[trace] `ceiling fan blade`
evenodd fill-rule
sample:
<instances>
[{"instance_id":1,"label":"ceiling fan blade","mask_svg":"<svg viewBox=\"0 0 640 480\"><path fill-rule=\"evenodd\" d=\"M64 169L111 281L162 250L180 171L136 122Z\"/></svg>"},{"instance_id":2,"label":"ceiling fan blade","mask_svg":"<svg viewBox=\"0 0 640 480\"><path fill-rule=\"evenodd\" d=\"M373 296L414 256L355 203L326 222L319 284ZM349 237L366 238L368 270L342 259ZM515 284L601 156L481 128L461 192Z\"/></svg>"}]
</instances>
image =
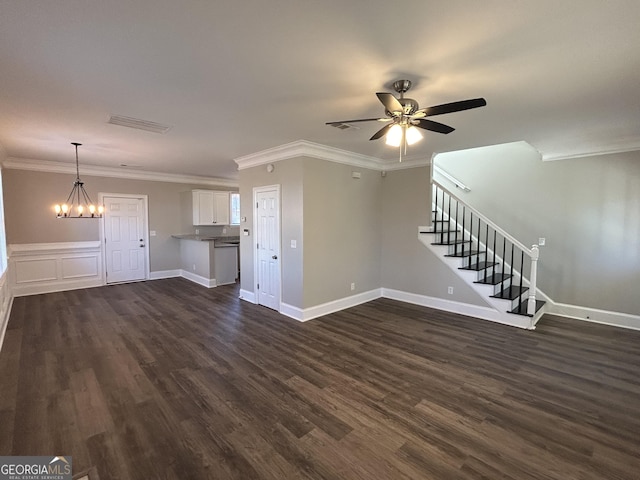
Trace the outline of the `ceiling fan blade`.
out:
<instances>
[{"instance_id":1,"label":"ceiling fan blade","mask_svg":"<svg viewBox=\"0 0 640 480\"><path fill-rule=\"evenodd\" d=\"M388 124L383 127L374 134L369 140L376 140L380 138L385 135L392 126L396 124L393 123L392 124Z\"/></svg>"},{"instance_id":2,"label":"ceiling fan blade","mask_svg":"<svg viewBox=\"0 0 640 480\"><path fill-rule=\"evenodd\" d=\"M431 131L444 134L448 134L454 131L455 128L436 122L426 119L417 119L417 120L410 122L418 127Z\"/></svg>"},{"instance_id":3,"label":"ceiling fan blade","mask_svg":"<svg viewBox=\"0 0 640 480\"><path fill-rule=\"evenodd\" d=\"M385 121L388 119L376 118L370 118L368 119L360 119L348 120L340 121L326 122L326 125L334 125L352 123L362 122L375 121Z\"/></svg>"},{"instance_id":4,"label":"ceiling fan blade","mask_svg":"<svg viewBox=\"0 0 640 480\"><path fill-rule=\"evenodd\" d=\"M385 107L388 112L402 114L403 110L403 106L392 94L384 92L378 92L376 94L378 98Z\"/></svg>"},{"instance_id":5,"label":"ceiling fan blade","mask_svg":"<svg viewBox=\"0 0 640 480\"><path fill-rule=\"evenodd\" d=\"M432 116L455 112L481 107L486 105L486 100L483 98L475 98L477 99L472 99L455 102L433 106L422 109L425 113L425 116Z\"/></svg>"}]
</instances>

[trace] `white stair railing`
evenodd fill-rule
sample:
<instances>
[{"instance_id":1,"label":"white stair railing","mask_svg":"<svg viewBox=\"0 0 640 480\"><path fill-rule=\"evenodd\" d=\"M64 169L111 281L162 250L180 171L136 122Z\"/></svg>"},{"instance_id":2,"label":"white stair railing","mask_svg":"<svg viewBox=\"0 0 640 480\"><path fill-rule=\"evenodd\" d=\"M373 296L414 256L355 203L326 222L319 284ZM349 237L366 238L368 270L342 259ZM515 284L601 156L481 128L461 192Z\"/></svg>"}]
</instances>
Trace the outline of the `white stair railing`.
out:
<instances>
[{"instance_id":1,"label":"white stair railing","mask_svg":"<svg viewBox=\"0 0 640 480\"><path fill-rule=\"evenodd\" d=\"M503 268L509 267L510 271L509 276L511 283L517 275L520 279L519 289L522 290L525 274L524 257L528 257L528 294L526 312L519 312L532 316L536 314L537 266L539 258L539 249L537 244L529 248L476 209L466 203L436 180L432 179L433 193L432 201L435 207L436 215L440 214L440 222L432 220L432 232L441 235L443 243L451 243L456 253L459 246L464 249L464 242L476 242L479 251L477 258L484 253L485 262L489 262L489 255L493 257L491 263L496 263L496 259L501 260ZM514 266L516 248L520 253L520 267L519 272ZM503 246L502 259L496 253L498 237L502 242ZM507 263L507 243L511 246L511 260ZM454 228L453 233L449 227L445 231L445 225L449 225ZM497 274L493 266L493 275ZM488 246L493 240L493 247ZM440 225L441 232L437 232ZM513 288L512 282L509 288ZM484 234L484 243L482 239ZM481 251L484 246L484 252Z\"/></svg>"}]
</instances>

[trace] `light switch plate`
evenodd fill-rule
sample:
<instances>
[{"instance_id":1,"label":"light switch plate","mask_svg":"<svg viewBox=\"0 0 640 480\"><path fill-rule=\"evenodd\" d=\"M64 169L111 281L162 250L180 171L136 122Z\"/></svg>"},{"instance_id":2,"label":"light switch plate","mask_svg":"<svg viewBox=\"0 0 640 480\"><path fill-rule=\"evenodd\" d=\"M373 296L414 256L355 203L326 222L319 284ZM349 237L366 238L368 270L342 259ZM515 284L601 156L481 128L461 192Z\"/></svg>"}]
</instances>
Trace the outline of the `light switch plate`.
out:
<instances>
[{"instance_id":1,"label":"light switch plate","mask_svg":"<svg viewBox=\"0 0 640 480\"><path fill-rule=\"evenodd\" d=\"M297 249L297 241L293 239L292 239L290 243L291 248L295 249L296 247Z\"/></svg>"}]
</instances>

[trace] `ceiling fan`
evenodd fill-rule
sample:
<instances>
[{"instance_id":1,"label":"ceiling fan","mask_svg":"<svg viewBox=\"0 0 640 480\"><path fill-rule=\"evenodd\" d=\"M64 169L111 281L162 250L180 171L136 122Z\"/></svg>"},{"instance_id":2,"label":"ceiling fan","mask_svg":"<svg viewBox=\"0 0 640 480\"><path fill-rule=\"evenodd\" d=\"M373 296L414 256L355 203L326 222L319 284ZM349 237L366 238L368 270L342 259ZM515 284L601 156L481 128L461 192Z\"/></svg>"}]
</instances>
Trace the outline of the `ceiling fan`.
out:
<instances>
[{"instance_id":1,"label":"ceiling fan","mask_svg":"<svg viewBox=\"0 0 640 480\"><path fill-rule=\"evenodd\" d=\"M420 109L418 102L413 99L404 97L405 93L411 88L412 82L408 80L399 80L393 83L393 89L401 95L398 99L389 93L381 92L375 93L385 108L385 117L327 122L326 124L335 126L352 123L374 121L389 122L372 136L369 140L376 140L387 135L387 144L394 146L403 146L411 145L423 137L415 127L443 134L448 134L455 130L453 127L427 119L426 117L456 112L485 106L487 101L483 98L477 98L438 105Z\"/></svg>"}]
</instances>

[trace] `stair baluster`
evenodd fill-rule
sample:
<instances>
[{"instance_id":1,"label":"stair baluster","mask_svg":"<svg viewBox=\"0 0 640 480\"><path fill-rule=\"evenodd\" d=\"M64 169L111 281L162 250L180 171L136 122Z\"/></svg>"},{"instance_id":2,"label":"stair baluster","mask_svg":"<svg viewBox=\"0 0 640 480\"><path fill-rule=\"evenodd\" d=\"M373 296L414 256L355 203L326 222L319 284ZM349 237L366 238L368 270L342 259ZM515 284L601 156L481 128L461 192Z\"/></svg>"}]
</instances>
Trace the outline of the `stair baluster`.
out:
<instances>
[{"instance_id":1,"label":"stair baluster","mask_svg":"<svg viewBox=\"0 0 640 480\"><path fill-rule=\"evenodd\" d=\"M478 279L474 283L492 286L493 293L490 297L512 301L511 309L507 312L534 317L544 302L536 301L536 277L539 252L537 245L529 249L470 206L466 204L434 180L433 185L433 193L434 215L432 233L436 235L435 245L448 245L448 256L463 259L461 269L477 272ZM531 258L530 270L527 276L524 259L525 255ZM512 245L507 273L506 265L508 252L508 243ZM502 237L502 257L498 253L499 243L498 234ZM520 256L519 269L515 264L518 251ZM514 286L514 275L519 275L520 281ZM527 301L521 301L521 297L528 291ZM529 289L525 284L525 277L529 278ZM531 329L535 323L532 319Z\"/></svg>"}]
</instances>

